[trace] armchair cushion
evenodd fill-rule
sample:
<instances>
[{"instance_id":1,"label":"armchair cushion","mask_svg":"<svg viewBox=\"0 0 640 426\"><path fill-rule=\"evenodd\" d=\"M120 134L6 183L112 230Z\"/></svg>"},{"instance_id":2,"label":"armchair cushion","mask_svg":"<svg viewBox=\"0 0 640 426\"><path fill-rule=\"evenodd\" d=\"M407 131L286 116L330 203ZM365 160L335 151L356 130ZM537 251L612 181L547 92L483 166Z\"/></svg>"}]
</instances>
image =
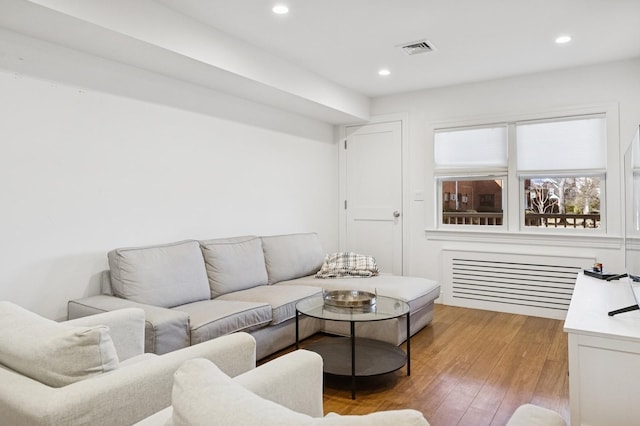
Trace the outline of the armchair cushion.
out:
<instances>
[{"instance_id":1,"label":"armchair cushion","mask_svg":"<svg viewBox=\"0 0 640 426\"><path fill-rule=\"evenodd\" d=\"M116 350L109 333L109 328L105 326L79 327L62 324L42 317L10 302L2 301L0 305L0 364L10 368L19 373L52 387L62 387L118 368L119 362Z\"/></svg>"},{"instance_id":2,"label":"armchair cushion","mask_svg":"<svg viewBox=\"0 0 640 426\"><path fill-rule=\"evenodd\" d=\"M566 424L563 418L557 412L538 406L531 404L524 404L519 407L508 421L507 426L565 426Z\"/></svg>"},{"instance_id":3,"label":"armchair cushion","mask_svg":"<svg viewBox=\"0 0 640 426\"><path fill-rule=\"evenodd\" d=\"M211 291L211 298L215 298L221 295L266 284L268 279L264 258L261 239L255 236L208 240L200 242L201 247L204 258Z\"/></svg>"},{"instance_id":4,"label":"armchair cushion","mask_svg":"<svg viewBox=\"0 0 640 426\"><path fill-rule=\"evenodd\" d=\"M311 417L295 412L277 404L257 396L236 383L226 375L214 364L203 359L194 359L184 363L175 374L172 394L173 416L173 421L176 426L214 425L219 424L250 425L261 424L298 425L305 424Z\"/></svg>"},{"instance_id":5,"label":"armchair cushion","mask_svg":"<svg viewBox=\"0 0 640 426\"><path fill-rule=\"evenodd\" d=\"M238 425L253 425L257 424L286 426L303 425L385 425L394 426L398 424L429 426L420 412L413 410L398 410L374 413L362 416L343 416L331 414L326 417L316 418L295 411L254 394L221 372L215 364L203 359L194 359L185 362L175 374L172 395L173 419L171 424L176 426L223 425L231 424Z\"/></svg>"},{"instance_id":6,"label":"armchair cushion","mask_svg":"<svg viewBox=\"0 0 640 426\"><path fill-rule=\"evenodd\" d=\"M112 288L115 295L129 300L154 306L169 308L210 298L210 291L204 262L198 241L190 240L175 243L145 247L115 249L108 253L108 257L111 274Z\"/></svg>"}]
</instances>

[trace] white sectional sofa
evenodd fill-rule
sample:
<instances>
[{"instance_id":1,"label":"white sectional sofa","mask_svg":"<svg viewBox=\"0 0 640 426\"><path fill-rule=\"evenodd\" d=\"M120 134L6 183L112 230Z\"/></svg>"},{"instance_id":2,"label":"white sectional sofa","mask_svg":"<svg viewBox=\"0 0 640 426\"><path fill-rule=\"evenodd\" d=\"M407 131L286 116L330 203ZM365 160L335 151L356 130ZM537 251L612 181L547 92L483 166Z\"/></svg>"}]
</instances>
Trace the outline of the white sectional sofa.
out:
<instances>
[{"instance_id":1,"label":"white sectional sofa","mask_svg":"<svg viewBox=\"0 0 640 426\"><path fill-rule=\"evenodd\" d=\"M381 275L369 278L318 279L314 275L322 265L325 255L316 233L257 237L251 236L197 241L191 240L161 245L117 249L108 253L110 271L102 272L102 294L70 301L68 305L69 319L130 307L143 308L146 317L145 351L161 354L243 330L249 333L257 340L257 358L262 358L295 343L295 304L302 299L329 290L339 289L377 291L379 295L399 298L408 302L411 308L411 334L415 333L432 321L434 300L439 296L439 286L436 282L422 278ZM355 331L359 336L379 339L399 344L406 340L406 317L394 320L363 324ZM343 324L326 322L304 316L300 321L300 337L305 338L319 331L344 334Z\"/></svg>"}]
</instances>

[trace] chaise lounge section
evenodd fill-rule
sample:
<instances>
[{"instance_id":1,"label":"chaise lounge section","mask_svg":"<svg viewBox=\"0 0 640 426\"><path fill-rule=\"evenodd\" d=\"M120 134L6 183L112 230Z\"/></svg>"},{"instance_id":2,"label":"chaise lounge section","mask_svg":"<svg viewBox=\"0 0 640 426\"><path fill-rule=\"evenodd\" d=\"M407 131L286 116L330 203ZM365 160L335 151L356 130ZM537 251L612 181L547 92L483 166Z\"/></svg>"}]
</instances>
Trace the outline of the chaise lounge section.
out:
<instances>
[{"instance_id":1,"label":"chaise lounge section","mask_svg":"<svg viewBox=\"0 0 640 426\"><path fill-rule=\"evenodd\" d=\"M434 300L439 296L439 284L423 278L383 275L367 278L320 279L315 277L324 262L325 255L317 233L302 233L271 236L249 236L204 240L190 240L161 245L115 249L108 253L109 269L101 274L101 294L71 301L67 304L69 319L130 307L142 308L145 312L145 351L162 354L239 331L249 332L257 341L257 358L261 359L295 343L295 305L303 298L338 289L363 290L401 299L409 303L411 310L411 334L415 334L432 320ZM406 318L362 325L355 331L359 336L388 341L397 345L406 340ZM336 334L347 334L340 324L302 317L300 321L300 337L304 338L320 331Z\"/></svg>"}]
</instances>

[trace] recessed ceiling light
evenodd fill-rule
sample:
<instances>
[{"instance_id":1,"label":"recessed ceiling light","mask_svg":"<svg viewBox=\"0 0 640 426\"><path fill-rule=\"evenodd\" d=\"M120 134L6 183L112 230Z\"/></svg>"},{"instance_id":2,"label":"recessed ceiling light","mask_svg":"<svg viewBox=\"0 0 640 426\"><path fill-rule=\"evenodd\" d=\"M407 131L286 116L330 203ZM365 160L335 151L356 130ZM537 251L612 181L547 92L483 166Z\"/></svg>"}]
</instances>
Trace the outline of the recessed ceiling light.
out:
<instances>
[{"instance_id":1,"label":"recessed ceiling light","mask_svg":"<svg viewBox=\"0 0 640 426\"><path fill-rule=\"evenodd\" d=\"M380 69L378 72L379 75L382 76L389 76L390 74L390 70L386 69Z\"/></svg>"},{"instance_id":2,"label":"recessed ceiling light","mask_svg":"<svg viewBox=\"0 0 640 426\"><path fill-rule=\"evenodd\" d=\"M273 13L281 15L286 14L289 12L289 8L287 6L283 5L277 5L272 8Z\"/></svg>"},{"instance_id":3,"label":"recessed ceiling light","mask_svg":"<svg viewBox=\"0 0 640 426\"><path fill-rule=\"evenodd\" d=\"M555 39L555 42L558 44L563 44L567 43L571 41L571 36L567 35L561 35Z\"/></svg>"}]
</instances>

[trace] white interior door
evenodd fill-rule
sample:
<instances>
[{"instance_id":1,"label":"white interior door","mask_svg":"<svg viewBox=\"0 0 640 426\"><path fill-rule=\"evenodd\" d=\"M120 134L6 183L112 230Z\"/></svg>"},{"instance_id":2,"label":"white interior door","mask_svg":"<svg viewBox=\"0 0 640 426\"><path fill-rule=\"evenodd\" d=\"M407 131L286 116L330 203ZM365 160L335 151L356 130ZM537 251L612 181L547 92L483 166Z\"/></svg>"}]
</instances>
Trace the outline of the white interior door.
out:
<instances>
[{"instance_id":1,"label":"white interior door","mask_svg":"<svg viewBox=\"0 0 640 426\"><path fill-rule=\"evenodd\" d=\"M382 272L401 275L403 262L402 221L402 127L400 121L356 126L347 126L346 131L345 153L346 181L346 250L374 256Z\"/></svg>"}]
</instances>

